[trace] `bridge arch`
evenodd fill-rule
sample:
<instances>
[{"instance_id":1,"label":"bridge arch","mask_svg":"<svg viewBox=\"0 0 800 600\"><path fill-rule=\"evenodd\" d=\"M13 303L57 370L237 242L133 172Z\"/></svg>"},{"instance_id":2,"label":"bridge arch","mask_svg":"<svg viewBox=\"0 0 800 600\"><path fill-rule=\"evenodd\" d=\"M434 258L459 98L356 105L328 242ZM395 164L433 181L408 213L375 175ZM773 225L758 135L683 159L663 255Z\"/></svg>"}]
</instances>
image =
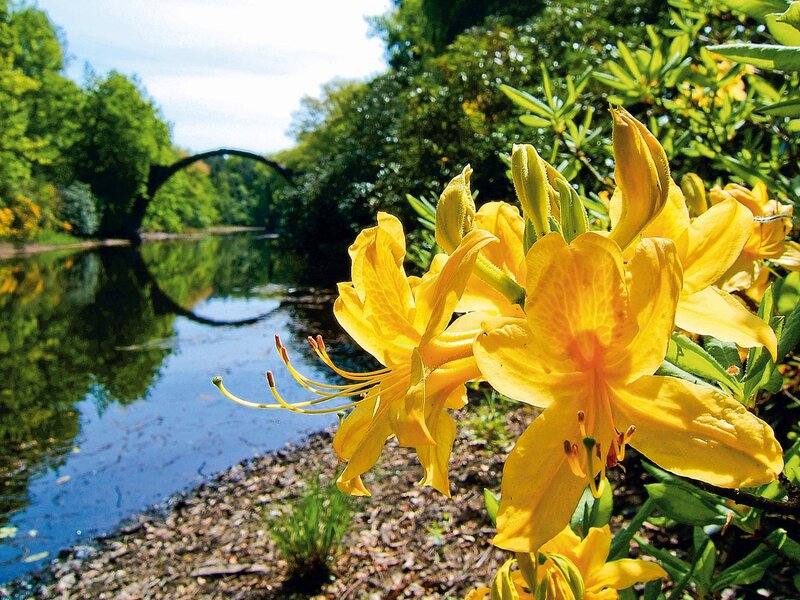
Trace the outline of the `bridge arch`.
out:
<instances>
[{"instance_id":1,"label":"bridge arch","mask_svg":"<svg viewBox=\"0 0 800 600\"><path fill-rule=\"evenodd\" d=\"M259 162L268 166L276 172L290 184L294 184L294 172L275 161L256 153L241 149L227 148L219 148L181 158L171 165L151 165L148 178L146 192L140 195L135 199L131 214L129 225L132 239L139 240L138 232L141 227L148 207L159 188L165 184L168 179L181 170L194 163L210 157L232 155L250 159Z\"/></svg>"}]
</instances>

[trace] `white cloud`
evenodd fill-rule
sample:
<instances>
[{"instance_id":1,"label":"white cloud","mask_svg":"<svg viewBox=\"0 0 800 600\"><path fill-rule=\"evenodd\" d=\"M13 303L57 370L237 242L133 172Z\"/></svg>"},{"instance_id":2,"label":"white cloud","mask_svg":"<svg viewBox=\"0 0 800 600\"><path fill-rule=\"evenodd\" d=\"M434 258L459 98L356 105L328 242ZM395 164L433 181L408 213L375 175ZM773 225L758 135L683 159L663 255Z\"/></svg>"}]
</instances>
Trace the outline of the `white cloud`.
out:
<instances>
[{"instance_id":1,"label":"white cloud","mask_svg":"<svg viewBox=\"0 0 800 600\"><path fill-rule=\"evenodd\" d=\"M39 0L38 4L66 33L69 54L74 57L68 74L78 80L87 61L101 74L111 69L138 76L174 128L174 137L177 144L196 151L229 145L257 151L273 151L291 146L292 142L285 134L293 112L299 108L302 95L318 95L322 84L336 77L363 78L384 69L382 41L368 38L364 16L379 14L389 9L390 0L294 0L290 1L266 0Z\"/></svg>"}]
</instances>

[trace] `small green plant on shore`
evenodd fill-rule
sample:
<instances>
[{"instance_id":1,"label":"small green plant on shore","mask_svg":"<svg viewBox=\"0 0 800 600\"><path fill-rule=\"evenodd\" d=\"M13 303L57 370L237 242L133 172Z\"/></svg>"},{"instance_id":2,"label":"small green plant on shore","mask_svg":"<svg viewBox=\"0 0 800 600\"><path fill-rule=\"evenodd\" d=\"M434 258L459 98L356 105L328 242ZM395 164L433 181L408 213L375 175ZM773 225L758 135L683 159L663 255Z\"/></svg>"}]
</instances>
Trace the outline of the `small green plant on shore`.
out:
<instances>
[{"instance_id":1,"label":"small green plant on shore","mask_svg":"<svg viewBox=\"0 0 800 600\"><path fill-rule=\"evenodd\" d=\"M269 534L275 542L280 553L287 562L289 573L289 580L303 581L311 586L316 582L321 583L328 576L331 562L338 550L342 539L350 524L355 511L355 501L350 497L340 492L334 484L322 485L318 474L306 481L305 491L295 502L288 511L265 513L265 524Z\"/></svg>"}]
</instances>

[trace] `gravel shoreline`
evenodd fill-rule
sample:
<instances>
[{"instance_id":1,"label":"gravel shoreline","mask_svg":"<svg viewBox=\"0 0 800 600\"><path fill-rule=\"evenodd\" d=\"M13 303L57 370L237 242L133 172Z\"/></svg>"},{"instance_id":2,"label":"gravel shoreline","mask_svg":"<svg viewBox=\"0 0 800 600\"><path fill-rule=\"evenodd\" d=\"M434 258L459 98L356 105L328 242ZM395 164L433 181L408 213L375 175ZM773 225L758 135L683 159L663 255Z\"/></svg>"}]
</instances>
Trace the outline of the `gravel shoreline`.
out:
<instances>
[{"instance_id":1,"label":"gravel shoreline","mask_svg":"<svg viewBox=\"0 0 800 600\"><path fill-rule=\"evenodd\" d=\"M431 489L415 486L422 473L413 453L390 442L378 464L364 480L374 497L360 500L354 521L344 541L343 551L333 565L334 578L314 595L294 593L286 587L286 566L264 528L262 513L288 506L301 490L302 482L319 471L324 481L334 473L338 462L331 446L332 431L313 434L300 443L239 464L195 488L174 497L91 544L64 550L50 566L0 588L0 594L16 598L114 598L120 600L167 598L338 598L343 599L462 598L469 589L489 580L506 556L489 544L494 532L483 510L483 488L498 489L502 463L510 447L510 442L485 443L462 419L450 462L453 497L449 499ZM526 408L509 411L505 429L515 438L533 415Z\"/></svg>"}]
</instances>

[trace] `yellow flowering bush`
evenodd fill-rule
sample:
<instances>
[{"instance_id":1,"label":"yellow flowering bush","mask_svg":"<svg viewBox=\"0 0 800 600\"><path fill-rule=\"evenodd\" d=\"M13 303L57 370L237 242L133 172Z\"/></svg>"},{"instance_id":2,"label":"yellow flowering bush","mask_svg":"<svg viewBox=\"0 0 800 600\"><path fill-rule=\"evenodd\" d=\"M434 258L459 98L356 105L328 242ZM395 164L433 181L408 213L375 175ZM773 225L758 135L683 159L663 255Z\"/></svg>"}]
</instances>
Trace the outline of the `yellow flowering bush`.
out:
<instances>
[{"instance_id":1,"label":"yellow flowering bush","mask_svg":"<svg viewBox=\"0 0 800 600\"><path fill-rule=\"evenodd\" d=\"M732 524L750 533L761 531L771 511L786 515L798 510L797 471L787 480L784 452L771 426L758 416L759 394L774 388L775 364L800 340L800 312L777 316L768 291L757 315L736 294L730 276L755 257L753 237L765 228L776 228L758 259L779 259L792 252L781 206L765 198L766 191L732 187L713 191L706 207L704 186L693 178L685 183L686 194L672 179L665 151L649 129L623 109L612 109L615 186L610 202L610 228L591 229L583 197L529 145L512 148L511 167L518 203L488 202L477 209L470 188L470 166L447 184L432 218L437 245L444 250L421 277L407 275L403 266L406 249L403 227L395 217L379 212L376 226L363 230L350 248L351 280L340 284L334 312L341 326L384 366L367 373L345 371L333 362L321 337L308 339L318 358L345 381L338 386L312 380L295 369L280 338L275 343L289 374L309 392L309 400L291 403L282 396L274 374L267 375L274 402L258 403L235 397L216 377L214 382L230 399L248 406L311 414L346 411L332 445L345 466L337 481L341 492L370 495L361 478L376 462L389 437L415 450L423 472L420 482L449 496L448 462L457 427L449 411L468 410L467 382L485 382L504 396L540 408L505 460L494 544L517 554L500 569L492 587L475 590L469 598L614 598L632 584L671 577L677 587L714 590L715 582L702 580L680 559L664 562L657 549L649 550L663 565L625 558L631 537L656 508L666 518L692 525ZM650 461L658 483L647 488L650 498L630 526L613 539L608 523L588 518L578 530L569 529L577 506L587 493L597 501L609 492L608 469L623 469L628 446ZM729 586L758 580L742 566L721 580ZM734 498L743 508L733 511L718 496ZM796 463L796 443L785 459L788 466ZM746 368L738 356L749 353Z\"/></svg>"}]
</instances>

